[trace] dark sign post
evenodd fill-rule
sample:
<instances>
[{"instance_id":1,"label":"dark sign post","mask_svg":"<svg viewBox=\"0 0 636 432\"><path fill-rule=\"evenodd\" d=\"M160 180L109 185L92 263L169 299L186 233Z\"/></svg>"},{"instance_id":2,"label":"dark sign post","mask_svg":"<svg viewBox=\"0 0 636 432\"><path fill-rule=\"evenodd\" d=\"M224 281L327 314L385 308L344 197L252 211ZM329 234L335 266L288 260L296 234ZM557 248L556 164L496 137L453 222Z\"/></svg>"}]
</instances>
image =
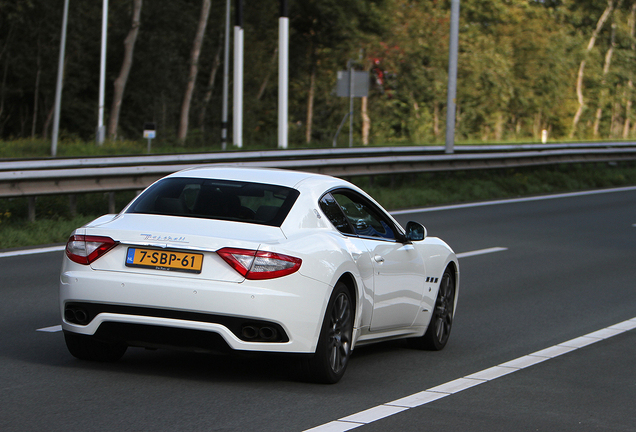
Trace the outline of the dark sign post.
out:
<instances>
[{"instance_id":1,"label":"dark sign post","mask_svg":"<svg viewBox=\"0 0 636 432\"><path fill-rule=\"evenodd\" d=\"M155 138L156 136L156 127L155 123L149 122L144 123L143 137L147 139L148 139L147 152L148 153L150 153L151 149L151 140Z\"/></svg>"}]
</instances>

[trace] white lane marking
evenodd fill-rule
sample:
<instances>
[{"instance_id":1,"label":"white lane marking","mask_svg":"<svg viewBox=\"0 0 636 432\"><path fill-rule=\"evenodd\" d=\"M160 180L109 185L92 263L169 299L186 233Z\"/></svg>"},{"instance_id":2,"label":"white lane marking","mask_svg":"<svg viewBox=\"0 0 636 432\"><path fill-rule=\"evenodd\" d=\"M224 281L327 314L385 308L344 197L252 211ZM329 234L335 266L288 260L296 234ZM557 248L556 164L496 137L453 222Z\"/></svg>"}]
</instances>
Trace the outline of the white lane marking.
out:
<instances>
[{"instance_id":1,"label":"white lane marking","mask_svg":"<svg viewBox=\"0 0 636 432\"><path fill-rule=\"evenodd\" d=\"M426 208L400 210L389 212L393 215L397 215L415 213L459 209L503 204L527 202L554 199L592 195L636 190L636 186L632 186L626 187L608 189L587 191L566 193L542 196L517 198L491 201L442 206Z\"/></svg>"},{"instance_id":2,"label":"white lane marking","mask_svg":"<svg viewBox=\"0 0 636 432\"><path fill-rule=\"evenodd\" d=\"M372 408L352 415L347 417L342 418L340 421L346 422L367 424L378 420L398 413L408 409L408 407L401 407L386 405L381 405Z\"/></svg>"},{"instance_id":3,"label":"white lane marking","mask_svg":"<svg viewBox=\"0 0 636 432\"><path fill-rule=\"evenodd\" d=\"M52 252L63 251L65 248L65 246L52 246L54 247L38 248L36 249L20 250L5 252L0 253L0 258L7 257L36 254Z\"/></svg>"},{"instance_id":4,"label":"white lane marking","mask_svg":"<svg viewBox=\"0 0 636 432\"><path fill-rule=\"evenodd\" d=\"M54 332L58 332L62 331L62 326L60 325L55 325L57 326L53 326L37 329L36 331L53 333Z\"/></svg>"},{"instance_id":5,"label":"white lane marking","mask_svg":"<svg viewBox=\"0 0 636 432\"><path fill-rule=\"evenodd\" d=\"M456 254L457 258L463 258L467 257L480 255L492 253L501 251L505 251L509 249L508 248L502 247L493 247L491 248L490 248L479 250L462 253Z\"/></svg>"},{"instance_id":6,"label":"white lane marking","mask_svg":"<svg viewBox=\"0 0 636 432\"><path fill-rule=\"evenodd\" d=\"M636 329L636 317L629 320L623 321L608 327L576 338L495 366L406 397L374 407L310 429L303 432L344 432L390 416L434 401L478 385L490 381L592 344L631 330Z\"/></svg>"}]
</instances>

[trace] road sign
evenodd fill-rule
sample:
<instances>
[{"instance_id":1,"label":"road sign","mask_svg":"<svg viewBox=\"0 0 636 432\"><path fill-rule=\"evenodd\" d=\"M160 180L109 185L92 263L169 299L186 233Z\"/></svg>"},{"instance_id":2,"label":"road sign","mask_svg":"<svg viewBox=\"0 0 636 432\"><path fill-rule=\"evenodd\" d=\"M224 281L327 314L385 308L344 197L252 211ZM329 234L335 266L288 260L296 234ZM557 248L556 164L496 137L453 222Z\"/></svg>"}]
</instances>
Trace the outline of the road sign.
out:
<instances>
[{"instance_id":1,"label":"road sign","mask_svg":"<svg viewBox=\"0 0 636 432\"><path fill-rule=\"evenodd\" d=\"M367 97L369 89L369 73L366 71L353 71L353 97ZM337 76L337 96L342 97L350 97L349 89L350 79L349 71L338 71Z\"/></svg>"},{"instance_id":2,"label":"road sign","mask_svg":"<svg viewBox=\"0 0 636 432\"><path fill-rule=\"evenodd\" d=\"M154 139L156 136L156 127L155 123L146 122L148 123L144 123L143 137L147 139Z\"/></svg>"}]
</instances>

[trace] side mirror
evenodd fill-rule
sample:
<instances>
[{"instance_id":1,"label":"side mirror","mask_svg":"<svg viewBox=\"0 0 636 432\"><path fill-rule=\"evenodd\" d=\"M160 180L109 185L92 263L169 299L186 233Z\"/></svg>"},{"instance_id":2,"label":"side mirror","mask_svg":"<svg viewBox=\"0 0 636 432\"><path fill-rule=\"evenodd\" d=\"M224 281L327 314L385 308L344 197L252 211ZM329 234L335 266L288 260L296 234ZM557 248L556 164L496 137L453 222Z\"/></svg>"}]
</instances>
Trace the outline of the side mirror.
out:
<instances>
[{"instance_id":1,"label":"side mirror","mask_svg":"<svg viewBox=\"0 0 636 432\"><path fill-rule=\"evenodd\" d=\"M413 221L409 221L406 226L406 236L408 240L413 241L421 241L425 239L427 234L426 228L422 224Z\"/></svg>"}]
</instances>

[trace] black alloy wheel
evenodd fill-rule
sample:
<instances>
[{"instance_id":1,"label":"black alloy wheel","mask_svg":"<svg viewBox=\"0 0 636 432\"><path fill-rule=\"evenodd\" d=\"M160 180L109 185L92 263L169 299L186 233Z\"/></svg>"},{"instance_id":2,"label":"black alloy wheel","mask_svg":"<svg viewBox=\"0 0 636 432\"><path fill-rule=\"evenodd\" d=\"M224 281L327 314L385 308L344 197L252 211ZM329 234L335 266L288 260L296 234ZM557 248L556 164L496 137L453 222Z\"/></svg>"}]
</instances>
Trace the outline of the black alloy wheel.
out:
<instances>
[{"instance_id":1,"label":"black alloy wheel","mask_svg":"<svg viewBox=\"0 0 636 432\"><path fill-rule=\"evenodd\" d=\"M456 289L455 280L455 273L450 265L445 270L440 282L440 285L435 305L429 326L425 334L420 338L409 339L409 345L414 348L432 350L442 350L448 342L453 322Z\"/></svg>"},{"instance_id":2,"label":"black alloy wheel","mask_svg":"<svg viewBox=\"0 0 636 432\"><path fill-rule=\"evenodd\" d=\"M307 360L312 380L322 383L337 383L342 377L346 369L351 352L351 347L353 331L354 312L353 305L348 289L344 284L339 282L335 288L328 305L322 327L315 355Z\"/></svg>"}]
</instances>

